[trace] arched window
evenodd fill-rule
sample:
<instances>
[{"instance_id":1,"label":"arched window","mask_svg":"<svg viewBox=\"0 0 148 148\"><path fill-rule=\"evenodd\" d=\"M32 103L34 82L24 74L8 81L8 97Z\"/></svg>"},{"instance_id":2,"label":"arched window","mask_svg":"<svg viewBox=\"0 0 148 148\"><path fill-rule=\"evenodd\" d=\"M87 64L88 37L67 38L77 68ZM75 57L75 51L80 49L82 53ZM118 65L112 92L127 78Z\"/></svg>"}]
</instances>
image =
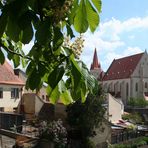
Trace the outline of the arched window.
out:
<instances>
[{"instance_id":1,"label":"arched window","mask_svg":"<svg viewBox=\"0 0 148 148\"><path fill-rule=\"evenodd\" d=\"M145 88L148 88L147 82L145 82Z\"/></svg>"},{"instance_id":2,"label":"arched window","mask_svg":"<svg viewBox=\"0 0 148 148\"><path fill-rule=\"evenodd\" d=\"M135 90L137 93L138 89L138 83L136 83L135 86Z\"/></svg>"}]
</instances>

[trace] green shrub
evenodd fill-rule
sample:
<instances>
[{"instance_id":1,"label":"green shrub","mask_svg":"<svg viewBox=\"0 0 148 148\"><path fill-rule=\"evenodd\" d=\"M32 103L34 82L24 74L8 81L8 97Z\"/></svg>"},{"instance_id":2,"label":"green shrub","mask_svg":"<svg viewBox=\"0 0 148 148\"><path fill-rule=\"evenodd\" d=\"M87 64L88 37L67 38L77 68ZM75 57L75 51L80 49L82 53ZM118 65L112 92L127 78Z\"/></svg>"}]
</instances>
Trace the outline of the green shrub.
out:
<instances>
[{"instance_id":1,"label":"green shrub","mask_svg":"<svg viewBox=\"0 0 148 148\"><path fill-rule=\"evenodd\" d=\"M144 107L148 106L148 101L143 98L130 98L128 102L128 105L135 107Z\"/></svg>"},{"instance_id":2,"label":"green shrub","mask_svg":"<svg viewBox=\"0 0 148 148\"><path fill-rule=\"evenodd\" d=\"M142 117L137 113L129 113L131 114L126 114L122 115L122 119L125 120L132 121L130 122L137 123L141 123L142 121Z\"/></svg>"},{"instance_id":3,"label":"green shrub","mask_svg":"<svg viewBox=\"0 0 148 148\"><path fill-rule=\"evenodd\" d=\"M132 140L131 144L130 142L127 144L119 144L111 145L110 148L138 148L139 146L146 145L148 144L148 137L142 137Z\"/></svg>"}]
</instances>

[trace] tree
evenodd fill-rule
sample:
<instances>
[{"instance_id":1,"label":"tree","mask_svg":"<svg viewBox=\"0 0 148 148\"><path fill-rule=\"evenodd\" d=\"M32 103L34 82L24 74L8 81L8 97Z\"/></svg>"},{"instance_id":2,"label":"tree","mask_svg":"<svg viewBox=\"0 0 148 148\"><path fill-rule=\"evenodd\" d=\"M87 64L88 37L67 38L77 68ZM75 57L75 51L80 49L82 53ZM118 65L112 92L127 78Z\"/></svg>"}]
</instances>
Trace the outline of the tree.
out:
<instances>
[{"instance_id":1,"label":"tree","mask_svg":"<svg viewBox=\"0 0 148 148\"><path fill-rule=\"evenodd\" d=\"M22 0L1 0L0 3L0 48L0 63L3 64L5 60L4 51L7 52L8 59L13 61L15 68L22 64L26 69L26 73L28 77L26 84L26 87L32 89L40 89L43 83L48 84L47 91L52 103L58 102L59 97L63 103L68 104L78 99L85 101L88 92L93 92L93 88L96 88L97 83L95 79L90 75L88 70L85 65L81 61L77 59L73 51L69 48L63 45L64 37L64 33L72 38L74 37L74 30L80 34L86 32L89 27L93 33L97 27L99 23L99 14L101 11L101 0ZM22 49L22 45L30 43L33 39L34 43L32 48L28 50L30 54L25 54Z\"/></svg>"},{"instance_id":2,"label":"tree","mask_svg":"<svg viewBox=\"0 0 148 148\"><path fill-rule=\"evenodd\" d=\"M104 106L103 108L102 104L104 101L104 97L101 89L99 89L99 90L96 94L92 95L88 95L85 102L83 103L79 100L78 100L74 103L67 106L67 121L69 126L70 124L70 129L71 129L77 132L71 132L73 133L77 133L76 136L72 134L72 136L70 135L72 138L77 138L77 140L81 140L82 142L82 146L80 147L88 147L87 144L89 137L91 137L95 136L95 128L98 128L103 118L105 111Z\"/></svg>"}]
</instances>

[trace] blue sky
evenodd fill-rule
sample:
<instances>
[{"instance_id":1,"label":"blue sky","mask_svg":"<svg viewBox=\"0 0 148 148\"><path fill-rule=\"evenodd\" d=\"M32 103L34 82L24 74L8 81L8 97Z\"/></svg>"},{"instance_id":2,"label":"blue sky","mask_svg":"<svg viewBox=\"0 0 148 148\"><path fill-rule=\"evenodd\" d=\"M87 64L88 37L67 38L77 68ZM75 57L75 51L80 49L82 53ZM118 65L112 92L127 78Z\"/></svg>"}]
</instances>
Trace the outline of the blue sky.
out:
<instances>
[{"instance_id":1,"label":"blue sky","mask_svg":"<svg viewBox=\"0 0 148 148\"><path fill-rule=\"evenodd\" d=\"M92 61L94 49L95 48L97 49L98 57L99 60L101 64L103 70L106 71L113 59L115 59L134 54L138 53L143 52L147 49L148 49L148 0L102 0L102 12L100 15L100 24L98 29L93 34L89 31L86 31L88 32L84 34L85 43L84 41L84 50L82 54L81 58L87 65L89 69Z\"/></svg>"}]
</instances>

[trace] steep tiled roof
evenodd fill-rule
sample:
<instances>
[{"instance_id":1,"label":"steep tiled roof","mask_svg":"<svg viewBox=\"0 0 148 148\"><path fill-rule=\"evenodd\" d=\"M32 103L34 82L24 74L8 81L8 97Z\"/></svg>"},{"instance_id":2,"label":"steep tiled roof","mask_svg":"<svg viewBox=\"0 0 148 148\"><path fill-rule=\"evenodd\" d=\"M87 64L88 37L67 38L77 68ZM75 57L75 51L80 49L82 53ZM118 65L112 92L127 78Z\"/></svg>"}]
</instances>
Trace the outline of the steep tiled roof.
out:
<instances>
[{"instance_id":1,"label":"steep tiled roof","mask_svg":"<svg viewBox=\"0 0 148 148\"><path fill-rule=\"evenodd\" d=\"M23 81L22 80L18 78L19 77L15 75L12 67L6 60L5 62L2 66L0 63L0 84L16 85L25 85Z\"/></svg>"},{"instance_id":2,"label":"steep tiled roof","mask_svg":"<svg viewBox=\"0 0 148 148\"><path fill-rule=\"evenodd\" d=\"M109 68L105 74L103 78L103 81L111 80L120 79L129 78L135 69L142 56L145 53L142 53L138 54L126 57L120 59L116 59L115 61L115 58Z\"/></svg>"},{"instance_id":3,"label":"steep tiled roof","mask_svg":"<svg viewBox=\"0 0 148 148\"><path fill-rule=\"evenodd\" d=\"M91 69L90 67L91 70L101 68L100 63L98 61L97 53L96 48L95 48L93 60L93 63L91 65Z\"/></svg>"}]
</instances>

